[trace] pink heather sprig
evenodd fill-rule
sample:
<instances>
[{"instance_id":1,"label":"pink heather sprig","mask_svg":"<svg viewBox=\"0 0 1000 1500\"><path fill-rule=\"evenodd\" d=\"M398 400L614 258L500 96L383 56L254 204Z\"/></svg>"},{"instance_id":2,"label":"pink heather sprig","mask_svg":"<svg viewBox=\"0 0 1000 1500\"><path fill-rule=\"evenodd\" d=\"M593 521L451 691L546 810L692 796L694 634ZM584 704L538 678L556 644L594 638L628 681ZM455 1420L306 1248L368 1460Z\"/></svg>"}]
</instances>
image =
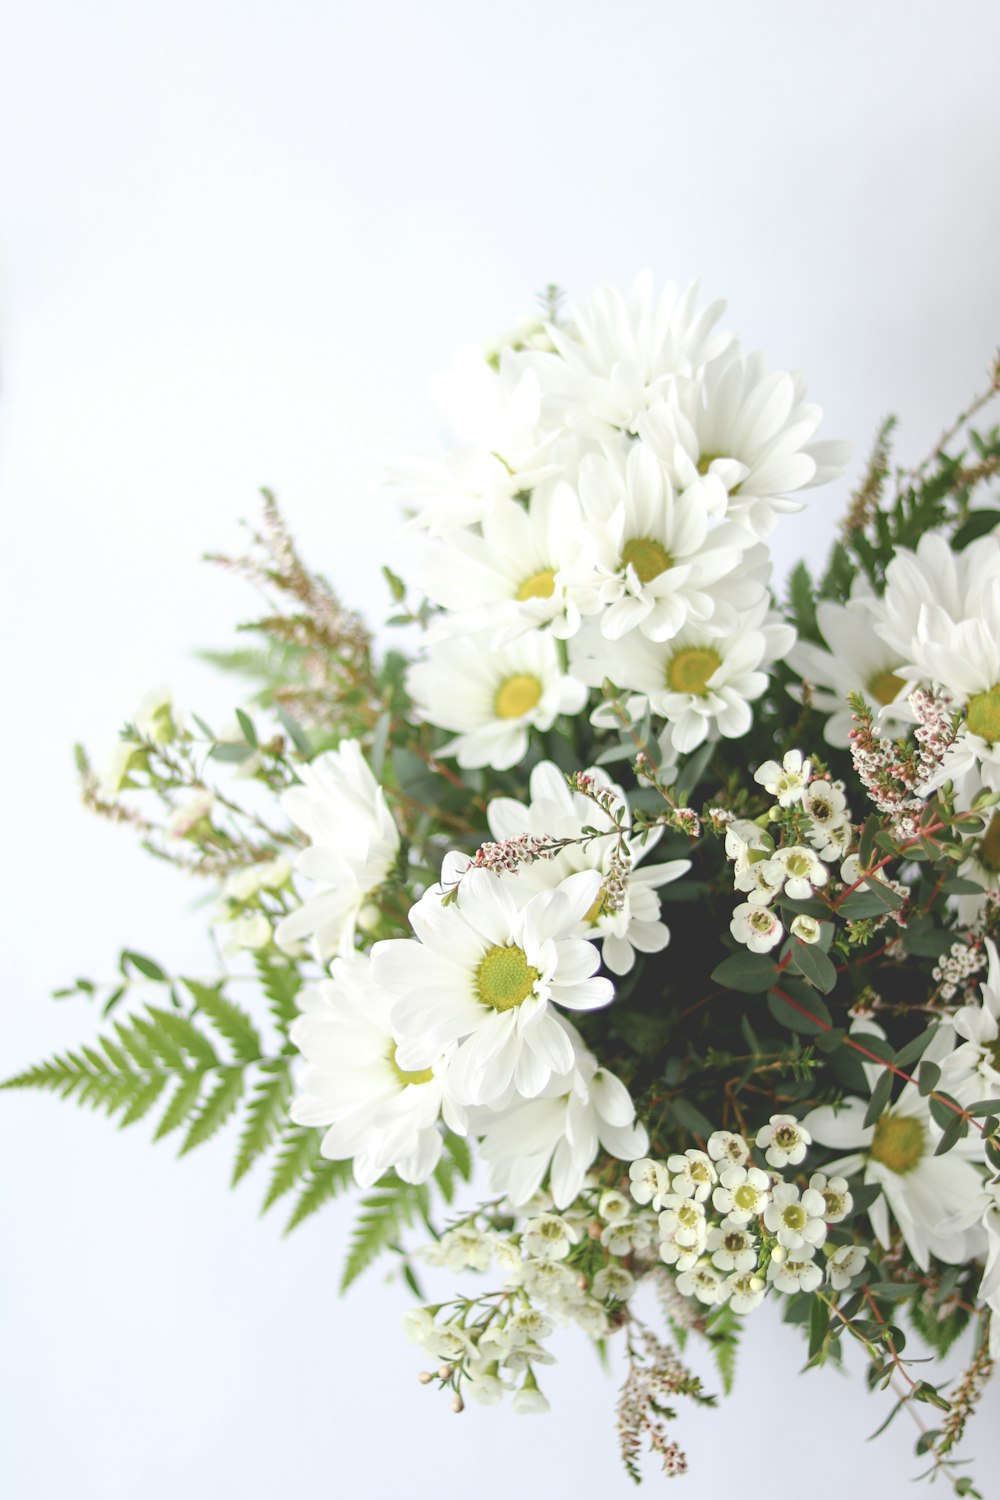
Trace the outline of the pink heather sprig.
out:
<instances>
[{"instance_id":1,"label":"pink heather sprig","mask_svg":"<svg viewBox=\"0 0 1000 1500\"><path fill-rule=\"evenodd\" d=\"M485 869L497 874L517 874L520 868L539 859L551 860L564 848L576 840L554 839L546 835L519 834L494 842L485 842L475 853L469 868Z\"/></svg>"},{"instance_id":2,"label":"pink heather sprig","mask_svg":"<svg viewBox=\"0 0 1000 1500\"><path fill-rule=\"evenodd\" d=\"M907 699L918 719L914 734L916 748L901 741L885 740L874 731L871 709L859 695L853 693L850 698L855 726L850 733L851 752L856 772L877 808L893 818L899 833L912 833L916 827L915 818L939 777L946 755L956 740L957 726L951 700L945 692L937 695L917 687Z\"/></svg>"}]
</instances>

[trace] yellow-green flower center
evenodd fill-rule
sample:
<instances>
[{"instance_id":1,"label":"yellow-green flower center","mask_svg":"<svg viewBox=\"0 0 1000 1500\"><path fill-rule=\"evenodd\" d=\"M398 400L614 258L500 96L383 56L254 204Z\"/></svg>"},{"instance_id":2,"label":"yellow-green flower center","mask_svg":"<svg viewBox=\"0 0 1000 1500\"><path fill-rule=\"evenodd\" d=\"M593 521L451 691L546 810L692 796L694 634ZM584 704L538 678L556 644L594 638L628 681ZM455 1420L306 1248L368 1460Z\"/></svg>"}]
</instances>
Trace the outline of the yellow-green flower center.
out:
<instances>
[{"instance_id":1,"label":"yellow-green flower center","mask_svg":"<svg viewBox=\"0 0 1000 1500\"><path fill-rule=\"evenodd\" d=\"M738 1209L745 1212L751 1212L756 1210L758 1199L758 1193L751 1183L745 1182L736 1188L733 1194L733 1202Z\"/></svg>"},{"instance_id":2,"label":"yellow-green flower center","mask_svg":"<svg viewBox=\"0 0 1000 1500\"><path fill-rule=\"evenodd\" d=\"M1000 1037L999 1037L991 1043L985 1043L985 1049L991 1059L994 1070L1000 1073Z\"/></svg>"},{"instance_id":3,"label":"yellow-green flower center","mask_svg":"<svg viewBox=\"0 0 1000 1500\"><path fill-rule=\"evenodd\" d=\"M903 1175L915 1168L924 1155L925 1139L924 1127L918 1119L888 1115L878 1119L870 1152L873 1159L885 1165L896 1174Z\"/></svg>"},{"instance_id":4,"label":"yellow-green flower center","mask_svg":"<svg viewBox=\"0 0 1000 1500\"><path fill-rule=\"evenodd\" d=\"M624 568L631 565L639 579L644 584L651 581L674 565L673 560L661 544L650 538L632 538L624 544L621 554L621 566Z\"/></svg>"},{"instance_id":5,"label":"yellow-green flower center","mask_svg":"<svg viewBox=\"0 0 1000 1500\"><path fill-rule=\"evenodd\" d=\"M544 569L529 576L521 584L516 594L517 601L524 601L535 598L550 598L555 591L555 572L551 569Z\"/></svg>"},{"instance_id":6,"label":"yellow-green flower center","mask_svg":"<svg viewBox=\"0 0 1000 1500\"><path fill-rule=\"evenodd\" d=\"M866 685L867 691L879 704L884 706L893 702L904 685L904 680L891 671L885 671L875 674L869 679Z\"/></svg>"},{"instance_id":7,"label":"yellow-green flower center","mask_svg":"<svg viewBox=\"0 0 1000 1500\"><path fill-rule=\"evenodd\" d=\"M747 1247L747 1237L745 1232L737 1230L730 1230L725 1236L723 1240L723 1247L731 1253L738 1253Z\"/></svg>"},{"instance_id":8,"label":"yellow-green flower center","mask_svg":"<svg viewBox=\"0 0 1000 1500\"><path fill-rule=\"evenodd\" d=\"M795 1202L787 1205L782 1212L782 1220L789 1229L799 1231L806 1226L808 1215L800 1203Z\"/></svg>"},{"instance_id":9,"label":"yellow-green flower center","mask_svg":"<svg viewBox=\"0 0 1000 1500\"><path fill-rule=\"evenodd\" d=\"M498 1011L507 1011L518 1006L531 995L539 976L538 971L528 964L524 951L518 945L492 946L486 953L476 970L475 983L477 996L483 1005Z\"/></svg>"},{"instance_id":10,"label":"yellow-green flower center","mask_svg":"<svg viewBox=\"0 0 1000 1500\"><path fill-rule=\"evenodd\" d=\"M422 1070L410 1071L401 1068L396 1060L398 1048L393 1045L388 1054L388 1060L393 1071L399 1081L403 1085L421 1085L430 1082L434 1077L433 1068L427 1068Z\"/></svg>"},{"instance_id":11,"label":"yellow-green flower center","mask_svg":"<svg viewBox=\"0 0 1000 1500\"><path fill-rule=\"evenodd\" d=\"M714 649L707 647L692 647L682 649L673 656L667 666L667 684L674 692L704 697L708 692L708 681L722 664L722 659Z\"/></svg>"},{"instance_id":12,"label":"yellow-green flower center","mask_svg":"<svg viewBox=\"0 0 1000 1500\"><path fill-rule=\"evenodd\" d=\"M976 695L970 699L967 708L967 723L969 731L992 744L1000 739L1000 683L987 691Z\"/></svg>"},{"instance_id":13,"label":"yellow-green flower center","mask_svg":"<svg viewBox=\"0 0 1000 1500\"><path fill-rule=\"evenodd\" d=\"M992 872L1000 872L1000 813L995 812L992 817L983 837L977 853L979 862L988 870Z\"/></svg>"},{"instance_id":14,"label":"yellow-green flower center","mask_svg":"<svg viewBox=\"0 0 1000 1500\"><path fill-rule=\"evenodd\" d=\"M713 452L706 452L701 454L697 464L697 469L700 475L705 476L708 472L712 463L724 455Z\"/></svg>"},{"instance_id":15,"label":"yellow-green flower center","mask_svg":"<svg viewBox=\"0 0 1000 1500\"><path fill-rule=\"evenodd\" d=\"M507 719L520 718L537 705L542 695L542 684L538 677L531 674L515 674L502 681L495 695L494 707L497 717Z\"/></svg>"}]
</instances>

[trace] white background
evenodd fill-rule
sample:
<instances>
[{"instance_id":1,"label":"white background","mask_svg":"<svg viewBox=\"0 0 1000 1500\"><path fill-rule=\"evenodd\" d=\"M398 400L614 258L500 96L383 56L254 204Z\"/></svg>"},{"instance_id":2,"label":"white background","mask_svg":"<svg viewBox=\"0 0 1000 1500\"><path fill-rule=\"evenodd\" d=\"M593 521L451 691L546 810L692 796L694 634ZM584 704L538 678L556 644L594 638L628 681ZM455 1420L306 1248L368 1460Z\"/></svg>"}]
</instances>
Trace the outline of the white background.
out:
<instances>
[{"instance_id":1,"label":"white background","mask_svg":"<svg viewBox=\"0 0 1000 1500\"><path fill-rule=\"evenodd\" d=\"M402 558L376 480L393 454L429 446L436 426L427 381L456 344L502 331L550 278L582 296L599 281L626 283L642 265L730 297L729 322L778 366L804 366L827 415L822 435L853 438L860 458L888 408L904 416L899 454L916 459L980 382L999 335L996 64L1000 14L990 3L844 5L619 3L540 4L132 3L9 2L0 8L2 640L2 1074L90 1035L97 1019L81 1001L54 1005L47 992L77 973L106 977L123 942L188 972L209 962L191 888L78 808L69 748L77 736L101 752L147 688L167 679L183 702L221 720L229 690L189 656L198 644L222 645L253 597L198 562L202 549L235 545L259 484L275 485L312 561L334 575L348 601L383 614L379 561ZM545 1420L474 1408L460 1419L414 1381L420 1360L397 1336L404 1293L370 1275L343 1304L334 1291L350 1209L337 1204L284 1243L278 1221L257 1222L258 1182L227 1193L228 1139L175 1164L170 1149L43 1095L0 1096L0 1450L10 1500L374 1495L631 1494L613 1451L613 1391L582 1339L563 1339ZM915 1466L906 1416L870 1449L862 1442L886 1408L828 1371L795 1379L803 1349L763 1313L748 1335L737 1391L721 1412L678 1428L692 1459L685 1495L905 1496ZM822 556L847 484L816 494L808 515L781 528L778 557ZM970 1444L985 1480L999 1457L994 1392Z\"/></svg>"}]
</instances>

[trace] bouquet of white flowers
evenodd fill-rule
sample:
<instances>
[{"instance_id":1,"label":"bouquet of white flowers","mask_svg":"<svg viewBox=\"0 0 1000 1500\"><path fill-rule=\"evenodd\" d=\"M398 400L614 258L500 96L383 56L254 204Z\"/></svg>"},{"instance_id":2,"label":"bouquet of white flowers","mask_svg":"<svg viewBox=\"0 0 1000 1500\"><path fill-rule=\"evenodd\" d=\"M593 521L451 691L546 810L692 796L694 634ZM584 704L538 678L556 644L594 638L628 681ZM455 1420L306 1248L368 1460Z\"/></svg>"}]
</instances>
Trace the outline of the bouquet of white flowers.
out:
<instances>
[{"instance_id":1,"label":"bouquet of white flowers","mask_svg":"<svg viewBox=\"0 0 1000 1500\"><path fill-rule=\"evenodd\" d=\"M366 626L301 559L270 494L246 556L213 560L248 576L268 598L252 647L215 657L255 683L227 732L151 693L100 773L78 752L85 801L98 814L131 826L151 853L214 885L219 975L190 979L126 948L113 987L77 980L107 1020L95 1044L25 1070L4 1086L51 1089L132 1123L157 1111L156 1139L177 1131L183 1155L240 1115L234 1182L267 1158L266 1208L285 1197L293 1228L337 1193L361 1189L342 1285L387 1254L418 1298L405 1330L426 1355L420 1381L445 1389L456 1412L470 1399L542 1412L548 1334L570 1320L599 1346L617 1336L628 1355L618 1414L622 1459L633 1478L647 1442L673 1475L687 1464L669 1429L678 1397L715 1402L681 1360L693 1334L709 1342L727 1385L743 1320L769 1297L803 1330L810 1365L839 1360L849 1339L867 1351L870 1385L894 1388L898 1408L929 1407L916 1449L961 1495L979 1495L953 1454L1000 1348L1000 661L1000 513L986 498L1000 466L1000 433L969 426L1000 385L1000 371L915 471L894 469L885 424L822 573L799 564L777 604L767 537L808 490L840 474L848 446L815 437L821 419L800 375L774 371L717 326L723 309L641 276L627 297L606 289L564 314L558 295L492 350L463 353L439 387L457 445L392 472L414 547L413 585L385 569L402 648L378 651ZM940 1358L970 1328L969 1363L959 1379L907 1358L903 1322ZM442 1269L482 1280L428 1301L420 1283ZM644 1282L658 1293L659 1324L639 1319L633 1296ZM251 974L259 999L236 1003L231 979Z\"/></svg>"}]
</instances>

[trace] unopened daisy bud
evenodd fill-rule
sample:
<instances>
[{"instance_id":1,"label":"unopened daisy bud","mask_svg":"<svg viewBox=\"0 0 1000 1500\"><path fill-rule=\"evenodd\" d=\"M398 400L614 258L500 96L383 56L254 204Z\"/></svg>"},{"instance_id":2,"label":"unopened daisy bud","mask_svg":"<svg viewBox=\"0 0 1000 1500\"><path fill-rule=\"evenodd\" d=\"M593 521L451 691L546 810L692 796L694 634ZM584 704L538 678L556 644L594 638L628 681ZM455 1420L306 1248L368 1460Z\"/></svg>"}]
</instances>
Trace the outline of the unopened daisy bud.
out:
<instances>
[{"instance_id":1,"label":"unopened daisy bud","mask_svg":"<svg viewBox=\"0 0 1000 1500\"><path fill-rule=\"evenodd\" d=\"M453 1373L453 1366L448 1364L442 1364L438 1370L438 1376L442 1381L446 1381L450 1379Z\"/></svg>"},{"instance_id":2,"label":"unopened daisy bud","mask_svg":"<svg viewBox=\"0 0 1000 1500\"><path fill-rule=\"evenodd\" d=\"M465 1403L460 1394L456 1392L451 1403L451 1408L454 1413L459 1414L465 1409Z\"/></svg>"},{"instance_id":3,"label":"unopened daisy bud","mask_svg":"<svg viewBox=\"0 0 1000 1500\"><path fill-rule=\"evenodd\" d=\"M429 1385L433 1380L433 1374L428 1371L421 1371L418 1376L418 1381L423 1385Z\"/></svg>"},{"instance_id":4,"label":"unopened daisy bud","mask_svg":"<svg viewBox=\"0 0 1000 1500\"><path fill-rule=\"evenodd\" d=\"M821 936L821 929L819 921L810 915L799 913L790 924L790 933L804 943L811 944L818 942Z\"/></svg>"}]
</instances>

